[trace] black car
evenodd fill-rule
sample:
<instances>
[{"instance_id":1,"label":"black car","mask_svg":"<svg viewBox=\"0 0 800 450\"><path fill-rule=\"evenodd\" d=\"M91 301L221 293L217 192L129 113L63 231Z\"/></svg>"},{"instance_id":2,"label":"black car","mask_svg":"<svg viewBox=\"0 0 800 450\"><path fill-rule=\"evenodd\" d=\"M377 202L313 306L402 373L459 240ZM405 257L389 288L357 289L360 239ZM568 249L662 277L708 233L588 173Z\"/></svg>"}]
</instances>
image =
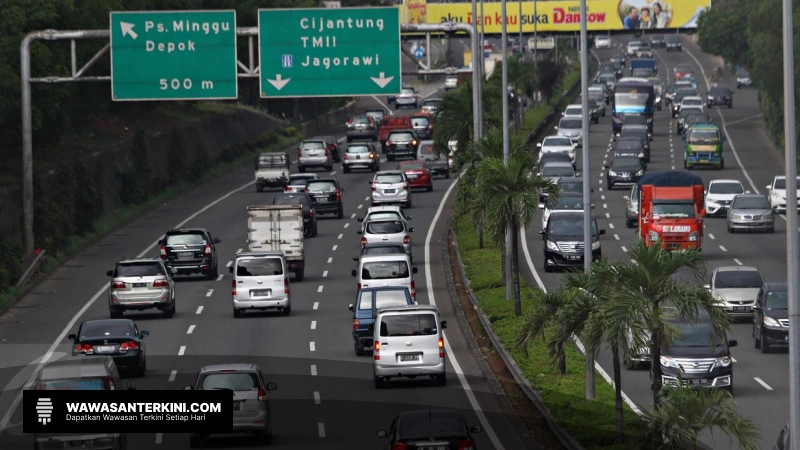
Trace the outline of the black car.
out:
<instances>
[{"instance_id":1,"label":"black car","mask_svg":"<svg viewBox=\"0 0 800 450\"><path fill-rule=\"evenodd\" d=\"M685 131L692 127L693 125L702 124L713 124L713 120L711 118L707 113L703 112L698 112L692 111L684 117L681 130L681 134L685 135Z\"/></svg>"},{"instance_id":2,"label":"black car","mask_svg":"<svg viewBox=\"0 0 800 450\"><path fill-rule=\"evenodd\" d=\"M668 105L672 103L677 92L682 86L675 84L671 84L666 86L664 90L664 102Z\"/></svg>"},{"instance_id":3,"label":"black car","mask_svg":"<svg viewBox=\"0 0 800 450\"><path fill-rule=\"evenodd\" d=\"M666 40L664 36L662 35L655 35L650 38L650 43L652 47L666 47Z\"/></svg>"},{"instance_id":4,"label":"black car","mask_svg":"<svg viewBox=\"0 0 800 450\"><path fill-rule=\"evenodd\" d=\"M583 234L584 212L555 212L550 215L546 229L539 231L545 243L544 248L544 266L545 272L552 272L557 269L580 268L584 267L584 249ZM598 228L596 219L591 217L591 237L592 261L600 260L602 255L599 236L605 234L606 230Z\"/></svg>"},{"instance_id":5,"label":"black car","mask_svg":"<svg viewBox=\"0 0 800 450\"><path fill-rule=\"evenodd\" d=\"M336 214L337 218L341 219L344 217L341 193L345 189L340 186L337 180L332 179L320 179L310 180L306 186L306 192L310 195L313 205L314 211L318 214Z\"/></svg>"},{"instance_id":6,"label":"black car","mask_svg":"<svg viewBox=\"0 0 800 450\"><path fill-rule=\"evenodd\" d=\"M417 148L420 141L413 129L391 131L388 136L386 143L386 153L388 161L393 161L399 157L409 157L413 159L417 157Z\"/></svg>"},{"instance_id":7,"label":"black car","mask_svg":"<svg viewBox=\"0 0 800 450\"><path fill-rule=\"evenodd\" d=\"M302 206L303 210L304 234L308 237L313 237L318 234L317 225L317 219L313 202L309 194L302 192L294 192L290 193L278 193L273 199L273 204L280 205L290 205L294 204Z\"/></svg>"},{"instance_id":8,"label":"black car","mask_svg":"<svg viewBox=\"0 0 800 450\"><path fill-rule=\"evenodd\" d=\"M718 86L710 89L707 96L707 107L711 108L713 106L727 105L728 108L732 108L733 102L732 98L733 92L729 87L725 86Z\"/></svg>"},{"instance_id":9,"label":"black car","mask_svg":"<svg viewBox=\"0 0 800 450\"><path fill-rule=\"evenodd\" d=\"M645 157L645 162L649 162L651 153L650 139L648 134L645 130L629 129L623 129L620 134L616 139L618 141L628 139L639 139L641 142L644 149Z\"/></svg>"},{"instance_id":10,"label":"black car","mask_svg":"<svg viewBox=\"0 0 800 450\"><path fill-rule=\"evenodd\" d=\"M682 42L680 37L676 35L666 37L666 52L673 51L682 51Z\"/></svg>"},{"instance_id":11,"label":"black car","mask_svg":"<svg viewBox=\"0 0 800 450\"><path fill-rule=\"evenodd\" d=\"M681 110L677 115L676 130L677 134L683 134L687 128L686 125L686 119L690 116L694 114L698 114L703 112L700 107L691 107L691 108L687 106L686 108Z\"/></svg>"},{"instance_id":12,"label":"black car","mask_svg":"<svg viewBox=\"0 0 800 450\"><path fill-rule=\"evenodd\" d=\"M762 353L768 353L773 345L789 346L788 287L786 282L765 282L761 289L754 305L754 320L753 335L755 348L760 348Z\"/></svg>"},{"instance_id":13,"label":"black car","mask_svg":"<svg viewBox=\"0 0 800 450\"><path fill-rule=\"evenodd\" d=\"M182 228L169 230L159 242L161 246L160 255L167 265L175 269L174 274L179 275L185 275L199 273L205 274L208 279L216 279L218 275L218 259L215 244L220 243L220 239L214 238L207 229L199 228Z\"/></svg>"},{"instance_id":14,"label":"black car","mask_svg":"<svg viewBox=\"0 0 800 450\"><path fill-rule=\"evenodd\" d=\"M606 175L607 183L607 189L612 190L618 186L630 186L637 183L644 174L646 166L638 156L615 156L608 164L604 166L607 171Z\"/></svg>"},{"instance_id":15,"label":"black car","mask_svg":"<svg viewBox=\"0 0 800 450\"><path fill-rule=\"evenodd\" d=\"M369 243L361 248L361 252L359 256L353 257L353 261L359 261L361 256L402 254L408 254L402 243L380 242L372 242L374 243Z\"/></svg>"},{"instance_id":16,"label":"black car","mask_svg":"<svg viewBox=\"0 0 800 450\"><path fill-rule=\"evenodd\" d=\"M790 444L791 446L790 437L790 426L787 424L780 432L776 443L772 450L790 450Z\"/></svg>"},{"instance_id":17,"label":"black car","mask_svg":"<svg viewBox=\"0 0 800 450\"><path fill-rule=\"evenodd\" d=\"M382 430L377 432L378 437L386 440L386 448L398 449L403 448L447 450L476 449L472 433L481 433L483 429L479 426L468 427L462 415L458 411L441 409L427 409L425 410L407 411L399 414L393 421L388 431Z\"/></svg>"},{"instance_id":18,"label":"black car","mask_svg":"<svg viewBox=\"0 0 800 450\"><path fill-rule=\"evenodd\" d=\"M616 141L613 152L613 156L629 156L639 158L643 163L647 161L647 155L644 147L641 141L638 137L626 137Z\"/></svg>"},{"instance_id":19,"label":"black car","mask_svg":"<svg viewBox=\"0 0 800 450\"><path fill-rule=\"evenodd\" d=\"M132 373L137 376L144 376L147 367L146 362L146 349L143 340L150 332L146 330L139 330L138 326L130 319L104 319L100 320L88 320L81 323L76 334L69 334L68 339L74 343L72 351L72 356L108 356L112 357L120 372Z\"/></svg>"},{"instance_id":20,"label":"black car","mask_svg":"<svg viewBox=\"0 0 800 450\"><path fill-rule=\"evenodd\" d=\"M327 135L329 136L316 136L308 140L313 140L317 141L321 140L324 141L328 151L330 151L332 160L335 162L341 162L342 154L341 150L338 143L338 140L333 136ZM373 140L377 140L377 136L376 138Z\"/></svg>"},{"instance_id":21,"label":"black car","mask_svg":"<svg viewBox=\"0 0 800 450\"><path fill-rule=\"evenodd\" d=\"M583 177L560 177L556 182L556 186L559 193L578 193L582 195L583 191ZM590 188L590 192L593 192L593 188Z\"/></svg>"}]
</instances>

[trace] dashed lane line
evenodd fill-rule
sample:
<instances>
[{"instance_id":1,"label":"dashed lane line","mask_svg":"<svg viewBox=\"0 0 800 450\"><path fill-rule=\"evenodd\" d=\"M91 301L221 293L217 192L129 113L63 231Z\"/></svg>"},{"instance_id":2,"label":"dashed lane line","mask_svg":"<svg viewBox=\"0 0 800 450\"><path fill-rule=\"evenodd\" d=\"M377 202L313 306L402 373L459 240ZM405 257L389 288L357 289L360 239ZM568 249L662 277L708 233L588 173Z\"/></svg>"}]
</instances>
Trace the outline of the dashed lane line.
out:
<instances>
[{"instance_id":1,"label":"dashed lane line","mask_svg":"<svg viewBox=\"0 0 800 450\"><path fill-rule=\"evenodd\" d=\"M715 236L713 234L709 233L708 235L710 239L714 240L715 238Z\"/></svg>"},{"instance_id":2,"label":"dashed lane line","mask_svg":"<svg viewBox=\"0 0 800 450\"><path fill-rule=\"evenodd\" d=\"M332 251L336 251L338 247L338 245L333 245L332 250Z\"/></svg>"},{"instance_id":3,"label":"dashed lane line","mask_svg":"<svg viewBox=\"0 0 800 450\"><path fill-rule=\"evenodd\" d=\"M324 286L322 285L321 284L318 288L318 293L324 292L323 291Z\"/></svg>"},{"instance_id":4,"label":"dashed lane line","mask_svg":"<svg viewBox=\"0 0 800 450\"><path fill-rule=\"evenodd\" d=\"M317 322L315 321L311 321L310 329L315 330L317 325Z\"/></svg>"},{"instance_id":5,"label":"dashed lane line","mask_svg":"<svg viewBox=\"0 0 800 450\"><path fill-rule=\"evenodd\" d=\"M349 222L348 222L344 224L343 228L348 228L350 224Z\"/></svg>"},{"instance_id":6,"label":"dashed lane line","mask_svg":"<svg viewBox=\"0 0 800 450\"><path fill-rule=\"evenodd\" d=\"M244 249L241 248L237 249L236 254L240 254L243 250Z\"/></svg>"},{"instance_id":7,"label":"dashed lane line","mask_svg":"<svg viewBox=\"0 0 800 450\"><path fill-rule=\"evenodd\" d=\"M221 281L223 279L224 275L225 274L219 274L216 280L217 281Z\"/></svg>"},{"instance_id":8,"label":"dashed lane line","mask_svg":"<svg viewBox=\"0 0 800 450\"><path fill-rule=\"evenodd\" d=\"M315 404L319 405L321 403L321 399L319 391L314 391L313 395Z\"/></svg>"},{"instance_id":9,"label":"dashed lane line","mask_svg":"<svg viewBox=\"0 0 800 450\"><path fill-rule=\"evenodd\" d=\"M341 240L343 236L343 234L339 234L337 238L339 240Z\"/></svg>"},{"instance_id":10,"label":"dashed lane line","mask_svg":"<svg viewBox=\"0 0 800 450\"><path fill-rule=\"evenodd\" d=\"M351 215L351 219L352 219L356 218L356 214L354 213L352 214Z\"/></svg>"},{"instance_id":11,"label":"dashed lane line","mask_svg":"<svg viewBox=\"0 0 800 450\"><path fill-rule=\"evenodd\" d=\"M310 352L315 352L316 348L315 347L315 342L310 340L309 345Z\"/></svg>"},{"instance_id":12,"label":"dashed lane line","mask_svg":"<svg viewBox=\"0 0 800 450\"><path fill-rule=\"evenodd\" d=\"M606 218L609 219L610 219L610 213L605 213Z\"/></svg>"},{"instance_id":13,"label":"dashed lane line","mask_svg":"<svg viewBox=\"0 0 800 450\"><path fill-rule=\"evenodd\" d=\"M325 428L324 423L320 422L319 424L318 422L318 433L320 438L324 438L325 436Z\"/></svg>"},{"instance_id":14,"label":"dashed lane line","mask_svg":"<svg viewBox=\"0 0 800 450\"><path fill-rule=\"evenodd\" d=\"M328 272L327 270L323 272L322 277L326 277L328 276Z\"/></svg>"},{"instance_id":15,"label":"dashed lane line","mask_svg":"<svg viewBox=\"0 0 800 450\"><path fill-rule=\"evenodd\" d=\"M615 240L620 240L620 236L617 234L612 235L614 236Z\"/></svg>"},{"instance_id":16,"label":"dashed lane line","mask_svg":"<svg viewBox=\"0 0 800 450\"><path fill-rule=\"evenodd\" d=\"M311 376L317 376L317 366L315 365L311 365L310 368Z\"/></svg>"},{"instance_id":17,"label":"dashed lane line","mask_svg":"<svg viewBox=\"0 0 800 450\"><path fill-rule=\"evenodd\" d=\"M734 258L733 261L737 263L737 264L741 266L742 265L744 264L739 260L740 259Z\"/></svg>"},{"instance_id":18,"label":"dashed lane line","mask_svg":"<svg viewBox=\"0 0 800 450\"><path fill-rule=\"evenodd\" d=\"M336 174L336 171L331 171L330 174L332 176Z\"/></svg>"},{"instance_id":19,"label":"dashed lane line","mask_svg":"<svg viewBox=\"0 0 800 450\"><path fill-rule=\"evenodd\" d=\"M213 295L214 289L208 289L207 294L206 292L206 297L211 297Z\"/></svg>"},{"instance_id":20,"label":"dashed lane line","mask_svg":"<svg viewBox=\"0 0 800 450\"><path fill-rule=\"evenodd\" d=\"M720 245L719 247L721 251L726 252L727 252L727 250L724 246Z\"/></svg>"},{"instance_id":21,"label":"dashed lane line","mask_svg":"<svg viewBox=\"0 0 800 450\"><path fill-rule=\"evenodd\" d=\"M161 444L163 440L163 433L157 433L155 439L155 444Z\"/></svg>"},{"instance_id":22,"label":"dashed lane line","mask_svg":"<svg viewBox=\"0 0 800 450\"><path fill-rule=\"evenodd\" d=\"M197 326L193 324L188 327L186 335L187 334L192 334L194 330L196 327Z\"/></svg>"},{"instance_id":23,"label":"dashed lane line","mask_svg":"<svg viewBox=\"0 0 800 450\"><path fill-rule=\"evenodd\" d=\"M615 228L613 223L609 223L608 225L610 229L614 229Z\"/></svg>"},{"instance_id":24,"label":"dashed lane line","mask_svg":"<svg viewBox=\"0 0 800 450\"><path fill-rule=\"evenodd\" d=\"M176 378L177 374L177 370L172 370L170 373L169 377L168 382L174 382L174 381Z\"/></svg>"},{"instance_id":25,"label":"dashed lane line","mask_svg":"<svg viewBox=\"0 0 800 450\"><path fill-rule=\"evenodd\" d=\"M358 210L359 208L359 210L363 208L363 204L359 204L357 207Z\"/></svg>"},{"instance_id":26,"label":"dashed lane line","mask_svg":"<svg viewBox=\"0 0 800 450\"><path fill-rule=\"evenodd\" d=\"M771 391L774 389L761 379L757 377L754 377L754 380L764 387L767 390Z\"/></svg>"},{"instance_id":27,"label":"dashed lane line","mask_svg":"<svg viewBox=\"0 0 800 450\"><path fill-rule=\"evenodd\" d=\"M369 201L370 199L369 195L368 197L365 198L365 201Z\"/></svg>"},{"instance_id":28,"label":"dashed lane line","mask_svg":"<svg viewBox=\"0 0 800 450\"><path fill-rule=\"evenodd\" d=\"M186 350L186 346L180 346L178 353L178 356L182 356L184 355Z\"/></svg>"},{"instance_id":29,"label":"dashed lane line","mask_svg":"<svg viewBox=\"0 0 800 450\"><path fill-rule=\"evenodd\" d=\"M228 261L226 265L226 267L231 267L233 262L234 261Z\"/></svg>"},{"instance_id":30,"label":"dashed lane line","mask_svg":"<svg viewBox=\"0 0 800 450\"><path fill-rule=\"evenodd\" d=\"M622 251L625 253L627 253L628 250L627 249L625 246L621 246Z\"/></svg>"},{"instance_id":31,"label":"dashed lane line","mask_svg":"<svg viewBox=\"0 0 800 450\"><path fill-rule=\"evenodd\" d=\"M332 263L333 258L331 257L329 257L327 261L328 264Z\"/></svg>"},{"instance_id":32,"label":"dashed lane line","mask_svg":"<svg viewBox=\"0 0 800 450\"><path fill-rule=\"evenodd\" d=\"M314 310L318 310L319 304L319 302L314 302L312 308Z\"/></svg>"},{"instance_id":33,"label":"dashed lane line","mask_svg":"<svg viewBox=\"0 0 800 450\"><path fill-rule=\"evenodd\" d=\"M204 308L205 307L201 305L200 307L199 305L196 311L197 316L198 315L201 314Z\"/></svg>"}]
</instances>

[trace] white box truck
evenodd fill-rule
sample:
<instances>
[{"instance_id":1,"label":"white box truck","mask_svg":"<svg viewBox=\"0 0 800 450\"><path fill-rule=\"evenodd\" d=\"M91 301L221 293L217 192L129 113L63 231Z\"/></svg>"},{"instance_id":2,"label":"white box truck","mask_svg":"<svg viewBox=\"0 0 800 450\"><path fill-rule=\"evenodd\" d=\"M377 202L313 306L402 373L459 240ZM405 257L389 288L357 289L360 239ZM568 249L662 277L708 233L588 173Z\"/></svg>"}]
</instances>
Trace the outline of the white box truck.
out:
<instances>
[{"instance_id":1,"label":"white box truck","mask_svg":"<svg viewBox=\"0 0 800 450\"><path fill-rule=\"evenodd\" d=\"M281 252L285 258L290 272L294 273L295 281L302 281L304 277L304 235L303 212L301 205L264 205L262 206L248 206L248 246L250 252L269 251Z\"/></svg>"}]
</instances>

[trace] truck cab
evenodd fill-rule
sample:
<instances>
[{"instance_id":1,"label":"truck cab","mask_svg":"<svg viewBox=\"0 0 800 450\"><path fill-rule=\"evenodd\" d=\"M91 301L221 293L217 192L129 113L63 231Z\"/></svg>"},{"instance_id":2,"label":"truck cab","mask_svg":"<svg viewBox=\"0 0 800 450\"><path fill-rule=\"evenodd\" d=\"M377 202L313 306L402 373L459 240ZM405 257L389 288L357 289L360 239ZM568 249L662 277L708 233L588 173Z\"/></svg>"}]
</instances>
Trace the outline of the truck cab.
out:
<instances>
[{"instance_id":1,"label":"truck cab","mask_svg":"<svg viewBox=\"0 0 800 450\"><path fill-rule=\"evenodd\" d=\"M638 221L640 237L649 245L659 245L666 250L677 250L700 249L702 245L704 211L704 186L701 178L685 172L672 171L646 174L639 181L640 196Z\"/></svg>"},{"instance_id":2,"label":"truck cab","mask_svg":"<svg viewBox=\"0 0 800 450\"><path fill-rule=\"evenodd\" d=\"M279 187L283 189L287 186L289 177L291 161L287 153L263 153L255 158L255 181L257 192L261 192L268 187Z\"/></svg>"},{"instance_id":3,"label":"truck cab","mask_svg":"<svg viewBox=\"0 0 800 450\"><path fill-rule=\"evenodd\" d=\"M710 166L720 169L724 169L723 143L725 139L720 131L719 127L713 124L699 124L690 127L686 132L685 137L684 166L687 169L691 169L697 166Z\"/></svg>"}]
</instances>

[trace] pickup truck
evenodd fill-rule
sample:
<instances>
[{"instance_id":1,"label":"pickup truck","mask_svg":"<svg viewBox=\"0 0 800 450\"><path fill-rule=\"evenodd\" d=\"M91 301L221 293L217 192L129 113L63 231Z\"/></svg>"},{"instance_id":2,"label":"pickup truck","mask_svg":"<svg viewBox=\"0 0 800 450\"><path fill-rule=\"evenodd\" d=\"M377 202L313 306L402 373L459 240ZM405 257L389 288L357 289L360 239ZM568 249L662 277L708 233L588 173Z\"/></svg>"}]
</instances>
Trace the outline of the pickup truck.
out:
<instances>
[{"instance_id":1,"label":"pickup truck","mask_svg":"<svg viewBox=\"0 0 800 450\"><path fill-rule=\"evenodd\" d=\"M285 188L288 183L291 161L288 154L284 153L263 153L255 158L255 181L257 192L261 192L268 187L278 187Z\"/></svg>"},{"instance_id":2,"label":"pickup truck","mask_svg":"<svg viewBox=\"0 0 800 450\"><path fill-rule=\"evenodd\" d=\"M283 254L290 271L295 277L295 281L302 281L304 277L304 233L303 210L301 205L293 204L289 205L270 205L248 206L247 211L248 216L247 233L248 248L250 252L278 251Z\"/></svg>"},{"instance_id":3,"label":"pickup truck","mask_svg":"<svg viewBox=\"0 0 800 450\"><path fill-rule=\"evenodd\" d=\"M349 304L349 309L353 314L353 339L356 356L363 356L366 349L371 349L373 345L373 331L374 319L378 308L396 306L415 305L408 288L401 286L387 286L376 288L367 288L359 290L356 295L356 304Z\"/></svg>"}]
</instances>

